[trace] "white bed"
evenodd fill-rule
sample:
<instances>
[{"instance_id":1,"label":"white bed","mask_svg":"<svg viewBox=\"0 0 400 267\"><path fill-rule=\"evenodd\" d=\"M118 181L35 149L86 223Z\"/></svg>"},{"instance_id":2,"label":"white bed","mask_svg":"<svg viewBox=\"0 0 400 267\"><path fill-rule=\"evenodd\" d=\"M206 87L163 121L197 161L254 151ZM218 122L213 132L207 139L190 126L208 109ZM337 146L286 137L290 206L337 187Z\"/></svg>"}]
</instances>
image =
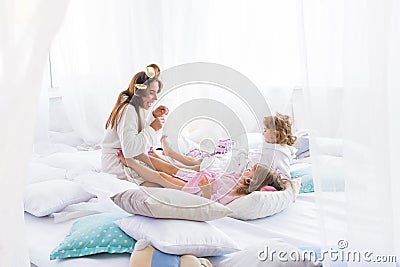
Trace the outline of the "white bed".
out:
<instances>
[{"instance_id":1,"label":"white bed","mask_svg":"<svg viewBox=\"0 0 400 267\"><path fill-rule=\"evenodd\" d=\"M314 202L314 193L308 193L306 194L301 194L294 203L282 212L273 216L261 219L250 221L242 221L227 217L209 222L227 234L243 248L263 241L270 238L281 238L285 241L299 247L308 246L319 247L318 218L317 208ZM129 253L121 254L102 254L74 259L49 261L51 251L62 241L67 234L74 220L61 223L54 223L54 219L49 217L39 218L35 217L25 212L25 218L31 262L39 267L66 266L72 266L76 267L85 266L129 266ZM332 209L338 210L340 202L332 202ZM218 263L223 257L210 258L214 264Z\"/></svg>"},{"instance_id":2,"label":"white bed","mask_svg":"<svg viewBox=\"0 0 400 267\"><path fill-rule=\"evenodd\" d=\"M279 238L298 247L318 247L321 239L318 230L318 212L315 200L314 193L306 193L298 196L295 202L290 205L287 209L273 216L251 221L242 221L227 217L209 222L232 238L241 248L260 243L270 238ZM49 217L39 218L25 212L25 219L27 231L27 237L30 254L31 263L39 267L56 266L72 266L76 267L83 266L129 266L129 253L121 254L102 254L64 260L56 260L50 261L50 254L55 247L59 245L69 231L74 219L65 222L55 223L53 218ZM129 182L112 179L112 184L98 173L100 166L100 151L92 151L88 153L81 152L61 152L45 157L34 158L34 162L66 170L65 179L74 180L80 182L84 181L86 189L93 185L104 195L105 190L110 195L119 191ZM344 196L339 193L332 193L327 195L328 202L331 210L337 212L341 202L337 200ZM225 256L210 258L214 265L220 262ZM336 201L329 202L329 198ZM64 175L61 171L60 175Z\"/></svg>"}]
</instances>

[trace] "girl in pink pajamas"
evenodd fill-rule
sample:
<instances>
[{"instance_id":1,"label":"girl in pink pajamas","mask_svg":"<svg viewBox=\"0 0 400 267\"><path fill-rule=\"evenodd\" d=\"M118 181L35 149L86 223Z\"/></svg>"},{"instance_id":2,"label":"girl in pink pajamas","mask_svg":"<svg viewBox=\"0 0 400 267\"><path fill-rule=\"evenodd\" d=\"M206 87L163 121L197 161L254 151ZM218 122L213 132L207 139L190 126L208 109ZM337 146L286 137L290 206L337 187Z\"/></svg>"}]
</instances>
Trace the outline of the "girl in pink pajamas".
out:
<instances>
[{"instance_id":1,"label":"girl in pink pajamas","mask_svg":"<svg viewBox=\"0 0 400 267\"><path fill-rule=\"evenodd\" d=\"M281 174L267 166L257 163L251 168L242 173L234 172L230 173L207 171L207 170L198 172L190 171L185 171L177 168L158 172L150 169L136 161L132 161L126 162L124 156L120 153L119 158L123 164L133 169L142 176L145 176L155 172L162 178L169 181L175 181L174 179L179 178L180 182L165 187L179 189L183 191L201 196L215 201L225 205L237 198L251 193L255 191L279 191L285 189L285 179L281 179ZM174 156L173 150L169 146L165 139L162 146L168 151L170 156ZM151 149L150 153L161 160L165 160L160 157ZM181 157L173 157L178 160Z\"/></svg>"},{"instance_id":2,"label":"girl in pink pajamas","mask_svg":"<svg viewBox=\"0 0 400 267\"><path fill-rule=\"evenodd\" d=\"M247 169L243 174L234 172L230 173L218 173L209 171L199 172L194 175L190 175L188 180L181 190L187 192L205 197L225 205L239 197L249 194L255 191L279 191L285 189L284 179L282 179L279 173L264 165L256 163L251 169Z\"/></svg>"},{"instance_id":3,"label":"girl in pink pajamas","mask_svg":"<svg viewBox=\"0 0 400 267\"><path fill-rule=\"evenodd\" d=\"M256 191L279 191L285 189L285 179L282 179L280 174L267 166L257 163L250 169L246 170L243 174L239 173L221 173L209 171L191 172L178 171L177 173L171 173L159 172L159 175L167 179L171 179L173 177L177 177L186 182L183 186L176 188L186 192L198 195L207 198L225 205L238 198ZM129 166L139 173L146 172L146 167L136 162L130 162Z\"/></svg>"}]
</instances>

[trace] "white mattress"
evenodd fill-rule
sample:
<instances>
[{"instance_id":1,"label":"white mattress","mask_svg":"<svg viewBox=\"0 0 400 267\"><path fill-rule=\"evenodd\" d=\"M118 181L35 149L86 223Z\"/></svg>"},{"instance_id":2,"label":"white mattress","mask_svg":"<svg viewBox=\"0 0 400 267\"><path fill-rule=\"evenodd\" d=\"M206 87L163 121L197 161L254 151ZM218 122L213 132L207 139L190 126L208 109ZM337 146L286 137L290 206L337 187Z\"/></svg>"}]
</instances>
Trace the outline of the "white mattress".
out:
<instances>
[{"instance_id":1,"label":"white mattress","mask_svg":"<svg viewBox=\"0 0 400 267\"><path fill-rule=\"evenodd\" d=\"M299 194L296 201L285 210L273 216L252 221L241 221L230 218L224 218L209 222L222 230L238 243L243 248L252 244L259 243L270 238L279 237L296 246L319 246L321 238L318 225L320 220L318 215L321 211L316 204L314 193ZM74 220L55 224L52 217L38 218L26 213L25 218L31 262L38 267L65 266L83 267L90 266L100 267L105 266L129 266L130 254L102 254L73 259L49 261L51 251L62 241L67 234ZM117 192L125 187L122 180L112 179L111 185L106 177L97 176L96 172L99 168L100 150L89 153L80 152L76 153L59 153L44 157L36 158L36 161L53 167L65 169L67 173L66 178L79 180L79 175L89 174L79 181L85 181L87 186L96 185L97 190L109 191L112 189ZM326 194L323 206L332 216L330 224L336 228L345 229L339 222L339 218L344 217L339 214L342 204L343 194L339 193ZM216 159L217 167L222 167L225 162ZM210 260L215 264L223 257L217 257Z\"/></svg>"},{"instance_id":2,"label":"white mattress","mask_svg":"<svg viewBox=\"0 0 400 267\"><path fill-rule=\"evenodd\" d=\"M284 211L273 216L252 221L242 221L230 218L224 218L208 222L222 230L237 242L243 248L249 245L262 242L267 239L277 237L281 238L288 242L298 246L319 246L321 240L318 229L318 216L317 207L314 202L315 198L314 193L309 193L305 194L300 194L296 201ZM28 240L28 244L30 252L31 262L39 267L56 266L72 266L76 267L85 266L128 266L130 254L103 254L73 259L49 261L49 256L51 252L64 238L68 232L74 220L56 224L50 217L38 218L26 213L25 216ZM334 200L331 206L332 210L339 210L340 201L337 201L338 197L338 193L328 195L328 199ZM211 258L212 263L218 262L222 257Z\"/></svg>"}]
</instances>

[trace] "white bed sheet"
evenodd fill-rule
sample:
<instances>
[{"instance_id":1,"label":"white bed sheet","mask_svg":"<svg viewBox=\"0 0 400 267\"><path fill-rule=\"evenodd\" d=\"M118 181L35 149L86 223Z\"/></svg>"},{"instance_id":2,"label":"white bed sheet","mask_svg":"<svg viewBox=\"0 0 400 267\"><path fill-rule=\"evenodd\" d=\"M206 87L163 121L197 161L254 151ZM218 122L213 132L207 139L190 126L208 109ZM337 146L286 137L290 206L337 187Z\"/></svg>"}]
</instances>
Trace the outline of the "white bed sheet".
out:
<instances>
[{"instance_id":1,"label":"white bed sheet","mask_svg":"<svg viewBox=\"0 0 400 267\"><path fill-rule=\"evenodd\" d=\"M344 192L328 192L319 197L323 203L316 203L315 193L303 193L298 196L295 202L286 209L276 215L248 222L250 224L261 229L264 234L270 233L271 235L275 235L299 247L305 246L318 247L322 246L327 237L322 235L320 229L325 228L325 233L330 233L334 235L327 239L333 240L337 240L341 237L345 236L346 228L345 221L342 220L345 216L345 211L343 208L345 201L345 196ZM324 219L330 222L323 222L320 214L324 214ZM337 244L330 244L333 246Z\"/></svg>"}]
</instances>

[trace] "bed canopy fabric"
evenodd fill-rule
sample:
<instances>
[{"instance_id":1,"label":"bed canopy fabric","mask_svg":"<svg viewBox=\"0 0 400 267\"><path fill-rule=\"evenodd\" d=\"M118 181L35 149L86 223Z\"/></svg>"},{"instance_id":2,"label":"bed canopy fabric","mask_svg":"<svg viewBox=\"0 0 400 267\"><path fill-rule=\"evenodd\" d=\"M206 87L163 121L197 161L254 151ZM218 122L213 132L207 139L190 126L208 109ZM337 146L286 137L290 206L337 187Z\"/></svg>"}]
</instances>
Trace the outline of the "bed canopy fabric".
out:
<instances>
[{"instance_id":1,"label":"bed canopy fabric","mask_svg":"<svg viewBox=\"0 0 400 267\"><path fill-rule=\"evenodd\" d=\"M399 255L400 229L400 208L395 192L399 185L399 180L396 176L396 162L400 162L396 151L399 146L399 140L396 136L400 128L395 114L399 114L399 107L395 99L399 99L400 80L396 72L399 68L400 22L397 14L400 10L399 1L303 1L302 10L304 33L303 37L304 65L304 78L306 85L309 120L311 132L311 149L313 156L313 173L320 193L319 204L321 216L321 238L328 244L338 243L338 236L343 236L350 247L362 251L370 250L376 255ZM346 205L343 219L346 223L346 229L336 229L328 220L324 220L325 208L328 204L321 189L322 185L329 181L321 174L324 168L323 159L326 155L320 150L319 137L336 137L343 138L343 159L345 179ZM349 262L348 266L363 266L363 263L355 263ZM384 262L378 266L385 266ZM393 262L386 265L393 266Z\"/></svg>"},{"instance_id":2,"label":"bed canopy fabric","mask_svg":"<svg viewBox=\"0 0 400 267\"><path fill-rule=\"evenodd\" d=\"M399 112L400 79L396 72L400 67L400 23L399 19L400 3L394 0L320 1L227 1L106 1L45 1L3 0L0 4L0 54L1 116L3 124L0 139L0 170L1 210L5 219L1 220L0 266L29 266L28 253L24 241L23 204L24 173L32 152L35 120L39 111L40 90L49 86L42 86L43 70L51 48L53 83L59 87L72 127L87 144L96 146L101 138L105 120L118 92L125 88L133 70L138 70L150 62L157 62L165 69L179 64L197 61L217 62L238 70L255 82L268 97L268 89L291 90L296 85L301 85L305 93L308 128L311 134L311 149L320 216L321 241L328 246L337 243L339 235L355 249L363 250L368 249L380 255L400 255L400 205L395 196L400 183L396 176L396 165L400 160L396 148L400 147L398 137L399 127L395 117ZM333 231L326 216L323 186L327 182L322 174L324 154L320 149L318 141L320 137L343 138L346 202L343 220L348 227ZM41 127L48 127L45 119Z\"/></svg>"},{"instance_id":3,"label":"bed canopy fabric","mask_svg":"<svg viewBox=\"0 0 400 267\"><path fill-rule=\"evenodd\" d=\"M49 1L45 0L29 1L0 1L0 19L1 23L0 38L0 85L1 95L0 100L2 128L0 139L1 150L0 155L0 180L1 208L2 218L0 230L1 239L0 248L0 266L30 266L24 231L23 208L24 176L32 151L33 136L42 82L42 74L52 39L60 25L68 5L68 1Z\"/></svg>"}]
</instances>

